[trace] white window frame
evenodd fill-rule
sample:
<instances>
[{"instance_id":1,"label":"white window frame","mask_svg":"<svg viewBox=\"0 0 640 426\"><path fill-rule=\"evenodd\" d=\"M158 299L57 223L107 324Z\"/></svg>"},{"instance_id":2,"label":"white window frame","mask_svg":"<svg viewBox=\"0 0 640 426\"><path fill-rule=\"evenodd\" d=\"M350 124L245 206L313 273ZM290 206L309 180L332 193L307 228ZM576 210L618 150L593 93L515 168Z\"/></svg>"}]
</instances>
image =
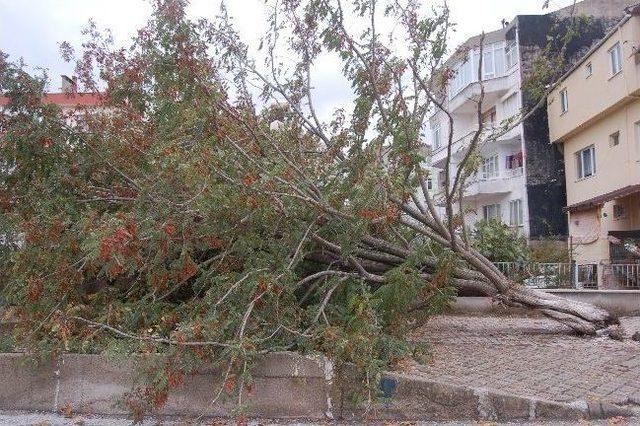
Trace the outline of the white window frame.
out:
<instances>
[{"instance_id":1,"label":"white window frame","mask_svg":"<svg viewBox=\"0 0 640 426\"><path fill-rule=\"evenodd\" d=\"M461 58L459 62L452 67L454 75L449 84L449 99L451 100L468 86L478 81L478 67L479 63L480 49L473 49L467 53L466 57ZM506 71L505 62L505 42L497 42L483 46L483 59L482 76L483 80L496 78L504 76ZM486 60L487 56L492 59Z\"/></svg>"},{"instance_id":2,"label":"white window frame","mask_svg":"<svg viewBox=\"0 0 640 426\"><path fill-rule=\"evenodd\" d=\"M482 179L486 180L498 178L500 175L499 158L498 154L494 154L487 157L482 158Z\"/></svg>"},{"instance_id":3,"label":"white window frame","mask_svg":"<svg viewBox=\"0 0 640 426\"><path fill-rule=\"evenodd\" d=\"M612 77L622 72L622 51L621 46L619 42L618 42L608 51L609 55L609 59L611 76Z\"/></svg>"},{"instance_id":4,"label":"white window frame","mask_svg":"<svg viewBox=\"0 0 640 426\"><path fill-rule=\"evenodd\" d=\"M568 91L566 87L560 91L560 96L559 94L560 100L560 106L561 114L565 114L568 111L569 107Z\"/></svg>"},{"instance_id":5,"label":"white window frame","mask_svg":"<svg viewBox=\"0 0 640 426\"><path fill-rule=\"evenodd\" d=\"M517 199L509 202L510 216L510 226L517 227L521 227L524 223L523 216L523 212L522 199Z\"/></svg>"},{"instance_id":6,"label":"white window frame","mask_svg":"<svg viewBox=\"0 0 640 426\"><path fill-rule=\"evenodd\" d=\"M587 78L591 77L593 74L593 64L592 62L588 62L585 67L586 77Z\"/></svg>"},{"instance_id":7,"label":"white window frame","mask_svg":"<svg viewBox=\"0 0 640 426\"><path fill-rule=\"evenodd\" d=\"M495 219L501 221L502 219L501 209L501 205L499 204L491 204L483 206L483 219L486 220Z\"/></svg>"},{"instance_id":8,"label":"white window frame","mask_svg":"<svg viewBox=\"0 0 640 426\"><path fill-rule=\"evenodd\" d=\"M438 149L442 146L442 134L440 121L436 120L434 124L433 122L431 130L432 134L433 150Z\"/></svg>"},{"instance_id":9,"label":"white window frame","mask_svg":"<svg viewBox=\"0 0 640 426\"><path fill-rule=\"evenodd\" d=\"M595 147L596 146L592 145L588 147L581 150L576 153L577 167L577 176L578 180L585 179L596 175L596 158ZM585 153L590 152L589 158L587 159ZM586 174L587 169L589 168L590 174Z\"/></svg>"},{"instance_id":10,"label":"white window frame","mask_svg":"<svg viewBox=\"0 0 640 426\"><path fill-rule=\"evenodd\" d=\"M610 147L614 147L620 145L620 141L621 133L620 131L616 131L609 136L609 143Z\"/></svg>"},{"instance_id":11,"label":"white window frame","mask_svg":"<svg viewBox=\"0 0 640 426\"><path fill-rule=\"evenodd\" d=\"M483 50L483 80L495 78L496 74L495 58L493 50Z\"/></svg>"},{"instance_id":12,"label":"white window frame","mask_svg":"<svg viewBox=\"0 0 640 426\"><path fill-rule=\"evenodd\" d=\"M509 70L513 68L518 62L518 46L516 40L508 41L505 47L505 70Z\"/></svg>"},{"instance_id":13,"label":"white window frame","mask_svg":"<svg viewBox=\"0 0 640 426\"><path fill-rule=\"evenodd\" d=\"M483 71L482 69L483 80L491 79L503 76L506 68L504 56L505 54L505 44L500 42L486 45L483 48Z\"/></svg>"}]
</instances>

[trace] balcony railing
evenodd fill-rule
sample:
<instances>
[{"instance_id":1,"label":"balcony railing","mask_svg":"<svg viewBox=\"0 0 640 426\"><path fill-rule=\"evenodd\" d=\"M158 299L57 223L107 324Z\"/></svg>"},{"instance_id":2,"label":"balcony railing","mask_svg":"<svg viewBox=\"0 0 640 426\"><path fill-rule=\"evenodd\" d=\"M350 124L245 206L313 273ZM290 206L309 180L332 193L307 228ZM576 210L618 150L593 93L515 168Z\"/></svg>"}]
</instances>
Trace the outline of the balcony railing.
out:
<instances>
[{"instance_id":1,"label":"balcony railing","mask_svg":"<svg viewBox=\"0 0 640 426\"><path fill-rule=\"evenodd\" d=\"M507 169L504 171L505 177L509 178L513 178L522 176L523 174L523 167L517 167L519 168Z\"/></svg>"},{"instance_id":2,"label":"balcony railing","mask_svg":"<svg viewBox=\"0 0 640 426\"><path fill-rule=\"evenodd\" d=\"M514 179L523 175L522 167L517 169L502 170L497 174L492 175L480 173L474 177L468 180L465 192L465 197L474 197L481 194L506 194L515 190L519 182Z\"/></svg>"},{"instance_id":3,"label":"balcony railing","mask_svg":"<svg viewBox=\"0 0 640 426\"><path fill-rule=\"evenodd\" d=\"M485 174L480 172L469 182L479 182L492 181L502 179L508 179L523 176L523 170L522 166L517 168L500 170L497 174Z\"/></svg>"}]
</instances>

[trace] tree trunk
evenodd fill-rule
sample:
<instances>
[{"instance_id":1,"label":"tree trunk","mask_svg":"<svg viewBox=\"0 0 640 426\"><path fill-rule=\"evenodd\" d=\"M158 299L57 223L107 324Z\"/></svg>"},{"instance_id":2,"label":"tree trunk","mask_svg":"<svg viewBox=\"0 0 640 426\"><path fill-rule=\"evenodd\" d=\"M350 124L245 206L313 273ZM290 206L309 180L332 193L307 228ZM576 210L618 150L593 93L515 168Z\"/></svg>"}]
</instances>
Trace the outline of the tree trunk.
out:
<instances>
[{"instance_id":1,"label":"tree trunk","mask_svg":"<svg viewBox=\"0 0 640 426\"><path fill-rule=\"evenodd\" d=\"M495 298L508 306L521 307L538 310L545 315L567 325L580 334L593 335L600 330L617 323L617 319L607 311L587 303L573 301L542 291L528 288L509 279L492 263L476 250L460 241L453 248L466 262L469 268L455 268L450 278L450 284L458 289L460 293L466 294L473 293ZM369 249L357 248L346 258L341 246L317 236L311 237L322 246L322 250L308 254L306 259L326 265L330 268L357 273L366 272L362 277L375 285L380 285L384 280L384 274L405 262L412 254L411 249L399 247L390 242L369 236L362 241ZM427 283L432 281L438 265L437 259L428 257L422 260L422 276ZM355 267L353 262L354 256L361 270Z\"/></svg>"},{"instance_id":2,"label":"tree trunk","mask_svg":"<svg viewBox=\"0 0 640 426\"><path fill-rule=\"evenodd\" d=\"M595 335L598 331L618 322L617 318L606 310L587 303L569 300L540 290L527 288L510 280L491 263L473 248L458 251L462 256L471 265L480 272L495 286L498 293L497 297L507 305L523 307L540 310L544 314L570 327L580 334L589 335Z\"/></svg>"}]
</instances>

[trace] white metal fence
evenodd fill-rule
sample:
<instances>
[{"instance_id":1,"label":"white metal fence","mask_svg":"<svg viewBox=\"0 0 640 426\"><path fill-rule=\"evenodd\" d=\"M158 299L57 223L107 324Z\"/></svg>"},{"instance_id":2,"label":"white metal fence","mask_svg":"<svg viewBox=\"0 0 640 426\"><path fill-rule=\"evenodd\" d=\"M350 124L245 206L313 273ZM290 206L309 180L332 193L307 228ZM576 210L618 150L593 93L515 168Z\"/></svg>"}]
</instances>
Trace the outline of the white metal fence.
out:
<instances>
[{"instance_id":1,"label":"white metal fence","mask_svg":"<svg viewBox=\"0 0 640 426\"><path fill-rule=\"evenodd\" d=\"M610 265L611 271L616 285L624 288L635 289L640 289L640 264L614 264Z\"/></svg>"},{"instance_id":2,"label":"white metal fence","mask_svg":"<svg viewBox=\"0 0 640 426\"><path fill-rule=\"evenodd\" d=\"M521 282L530 287L539 288L570 288L574 287L574 274L572 264L568 263L549 263L527 262L496 262L495 264L501 272L514 281Z\"/></svg>"},{"instance_id":3,"label":"white metal fence","mask_svg":"<svg viewBox=\"0 0 640 426\"><path fill-rule=\"evenodd\" d=\"M503 274L513 280L534 288L562 288L595 289L601 288L612 289L623 289L640 290L640 264L622 264L600 265L593 264L579 265L568 263L506 262L497 262L495 264ZM601 267L603 282L599 284L598 271Z\"/></svg>"}]
</instances>

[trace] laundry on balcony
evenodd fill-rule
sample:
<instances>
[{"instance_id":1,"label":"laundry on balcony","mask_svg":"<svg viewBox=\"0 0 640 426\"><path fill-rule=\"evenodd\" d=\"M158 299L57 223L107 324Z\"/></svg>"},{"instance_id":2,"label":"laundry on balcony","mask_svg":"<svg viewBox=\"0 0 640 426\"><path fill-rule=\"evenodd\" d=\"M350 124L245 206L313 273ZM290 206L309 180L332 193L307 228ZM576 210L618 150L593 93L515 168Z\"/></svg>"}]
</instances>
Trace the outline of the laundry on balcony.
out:
<instances>
[{"instance_id":1,"label":"laundry on balcony","mask_svg":"<svg viewBox=\"0 0 640 426\"><path fill-rule=\"evenodd\" d=\"M524 153L520 152L515 154L506 156L506 169L510 170L511 169L515 169L524 167L523 166L523 154Z\"/></svg>"}]
</instances>

